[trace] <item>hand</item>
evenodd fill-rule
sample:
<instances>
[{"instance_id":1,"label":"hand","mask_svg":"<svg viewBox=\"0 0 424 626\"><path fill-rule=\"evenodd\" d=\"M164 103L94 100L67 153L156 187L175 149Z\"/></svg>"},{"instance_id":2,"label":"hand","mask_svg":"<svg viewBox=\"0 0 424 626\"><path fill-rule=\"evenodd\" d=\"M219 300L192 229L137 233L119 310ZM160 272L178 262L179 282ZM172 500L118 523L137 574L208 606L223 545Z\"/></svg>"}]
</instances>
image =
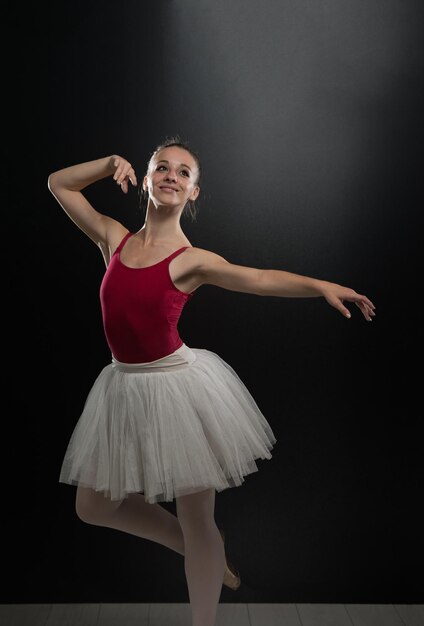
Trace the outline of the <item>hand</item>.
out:
<instances>
[{"instance_id":1,"label":"hand","mask_svg":"<svg viewBox=\"0 0 424 626\"><path fill-rule=\"evenodd\" d=\"M339 310L345 317L350 318L351 316L348 308L342 303L345 301L354 302L355 304L360 310L367 321L372 321L372 319L375 315L375 306L366 296L359 294L352 289L344 287L334 283L327 283L323 291L323 296L329 304Z\"/></svg>"},{"instance_id":2,"label":"hand","mask_svg":"<svg viewBox=\"0 0 424 626\"><path fill-rule=\"evenodd\" d=\"M128 193L128 181L130 181L133 186L137 186L137 180L135 172L131 164L127 160L122 157L118 155L113 155L111 158L111 167L115 170L113 178L116 182L121 188L124 193Z\"/></svg>"}]
</instances>

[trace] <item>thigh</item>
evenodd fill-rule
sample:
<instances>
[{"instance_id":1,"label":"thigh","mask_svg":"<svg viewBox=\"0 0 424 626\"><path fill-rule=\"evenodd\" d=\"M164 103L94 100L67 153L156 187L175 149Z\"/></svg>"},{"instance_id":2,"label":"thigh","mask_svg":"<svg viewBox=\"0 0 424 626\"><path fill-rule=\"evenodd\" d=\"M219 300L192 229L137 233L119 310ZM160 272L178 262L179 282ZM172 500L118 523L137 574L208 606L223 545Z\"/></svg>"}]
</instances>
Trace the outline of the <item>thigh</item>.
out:
<instances>
[{"instance_id":1,"label":"thigh","mask_svg":"<svg viewBox=\"0 0 424 626\"><path fill-rule=\"evenodd\" d=\"M76 494L76 504L75 502L77 516L84 521L98 524L107 519L117 510L124 499L113 501L109 498L105 496L103 492L99 492L87 487L78 486Z\"/></svg>"},{"instance_id":2,"label":"thigh","mask_svg":"<svg viewBox=\"0 0 424 626\"><path fill-rule=\"evenodd\" d=\"M196 520L210 520L214 518L215 494L215 488L208 489L176 498L176 508L177 516L181 524Z\"/></svg>"}]
</instances>

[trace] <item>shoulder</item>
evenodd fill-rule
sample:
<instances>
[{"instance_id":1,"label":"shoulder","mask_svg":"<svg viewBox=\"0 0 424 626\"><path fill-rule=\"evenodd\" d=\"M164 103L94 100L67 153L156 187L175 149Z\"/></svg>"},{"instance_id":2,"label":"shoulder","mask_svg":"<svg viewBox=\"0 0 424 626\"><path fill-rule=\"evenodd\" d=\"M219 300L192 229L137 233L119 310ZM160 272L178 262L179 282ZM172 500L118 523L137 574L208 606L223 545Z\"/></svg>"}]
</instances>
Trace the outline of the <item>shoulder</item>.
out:
<instances>
[{"instance_id":1,"label":"shoulder","mask_svg":"<svg viewBox=\"0 0 424 626\"><path fill-rule=\"evenodd\" d=\"M213 274L231 266L231 264L222 256L212 251L205 249L191 246L186 249L183 254L182 267L186 268L186 271L196 276L203 282L208 282L212 275Z\"/></svg>"},{"instance_id":2,"label":"shoulder","mask_svg":"<svg viewBox=\"0 0 424 626\"><path fill-rule=\"evenodd\" d=\"M216 264L229 263L225 258L214 252L209 250L191 246L192 247L188 247L184 254L189 261L191 265L191 263L199 270L203 269L204 270Z\"/></svg>"}]
</instances>

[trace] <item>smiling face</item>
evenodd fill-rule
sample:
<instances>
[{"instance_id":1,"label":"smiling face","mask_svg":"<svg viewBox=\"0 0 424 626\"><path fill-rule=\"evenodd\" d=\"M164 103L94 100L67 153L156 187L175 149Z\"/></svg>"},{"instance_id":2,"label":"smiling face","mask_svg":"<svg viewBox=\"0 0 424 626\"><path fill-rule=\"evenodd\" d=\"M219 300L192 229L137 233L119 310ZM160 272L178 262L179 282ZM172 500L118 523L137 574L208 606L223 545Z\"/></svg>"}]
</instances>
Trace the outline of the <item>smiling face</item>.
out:
<instances>
[{"instance_id":1,"label":"smiling face","mask_svg":"<svg viewBox=\"0 0 424 626\"><path fill-rule=\"evenodd\" d=\"M148 171L143 180L143 189L148 192L150 197L155 205L165 204L180 205L184 207L188 200L194 201L199 194L201 188L197 185L198 173L198 167L196 161L188 151L178 146L171 146L162 149L155 153L149 162Z\"/></svg>"}]
</instances>

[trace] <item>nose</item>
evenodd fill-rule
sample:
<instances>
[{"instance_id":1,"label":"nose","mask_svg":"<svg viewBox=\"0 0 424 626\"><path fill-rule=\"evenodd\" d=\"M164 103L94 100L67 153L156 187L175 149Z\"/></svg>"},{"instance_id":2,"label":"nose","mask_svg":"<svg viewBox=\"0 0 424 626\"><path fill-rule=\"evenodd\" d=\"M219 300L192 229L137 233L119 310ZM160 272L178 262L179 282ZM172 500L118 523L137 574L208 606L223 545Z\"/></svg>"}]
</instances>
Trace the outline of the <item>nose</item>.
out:
<instances>
[{"instance_id":1,"label":"nose","mask_svg":"<svg viewBox=\"0 0 424 626\"><path fill-rule=\"evenodd\" d=\"M170 169L168 169L168 171L166 175L165 179L170 181L171 180L177 181L176 180L177 178L176 173L175 173Z\"/></svg>"}]
</instances>

